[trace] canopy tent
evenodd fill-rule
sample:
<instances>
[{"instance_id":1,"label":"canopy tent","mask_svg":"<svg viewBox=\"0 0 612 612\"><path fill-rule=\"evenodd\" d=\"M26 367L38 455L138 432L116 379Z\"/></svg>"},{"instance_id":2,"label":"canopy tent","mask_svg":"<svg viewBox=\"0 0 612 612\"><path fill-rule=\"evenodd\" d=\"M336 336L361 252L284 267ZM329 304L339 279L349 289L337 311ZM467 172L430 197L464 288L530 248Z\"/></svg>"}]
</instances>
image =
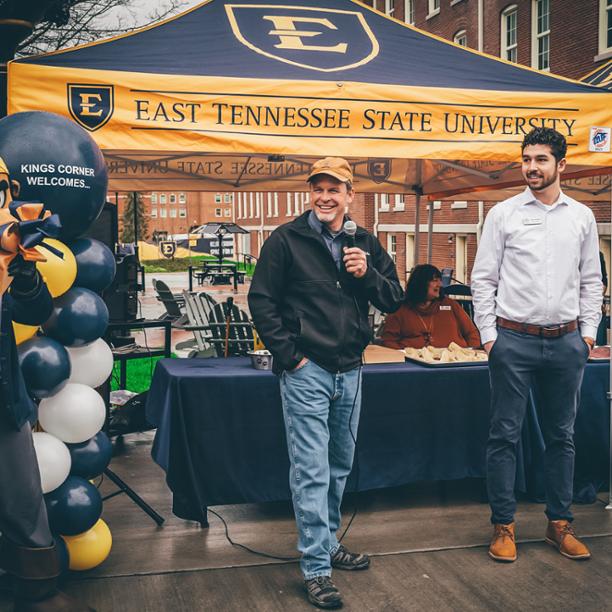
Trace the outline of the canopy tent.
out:
<instances>
[{"instance_id":1,"label":"canopy tent","mask_svg":"<svg viewBox=\"0 0 612 612\"><path fill-rule=\"evenodd\" d=\"M609 168L611 161L612 93L591 86L526 68L461 47L388 18L353 0L296 0L289 6L279 0L253 1L210 0L175 18L131 34L61 52L17 60L9 64L9 112L44 109L70 117L90 131L103 150L109 166L111 190L262 190L301 191L311 159L325 155L344 156L352 162L358 191L412 193L438 199L469 191L467 198L485 199L478 190L501 189L522 183L519 170L519 145L525 133L535 126L553 126L566 136L569 144L568 189L582 200L609 199Z\"/></svg>"},{"instance_id":2,"label":"canopy tent","mask_svg":"<svg viewBox=\"0 0 612 612\"><path fill-rule=\"evenodd\" d=\"M582 77L581 81L593 85L610 90L612 90L612 58L609 61Z\"/></svg>"}]
</instances>

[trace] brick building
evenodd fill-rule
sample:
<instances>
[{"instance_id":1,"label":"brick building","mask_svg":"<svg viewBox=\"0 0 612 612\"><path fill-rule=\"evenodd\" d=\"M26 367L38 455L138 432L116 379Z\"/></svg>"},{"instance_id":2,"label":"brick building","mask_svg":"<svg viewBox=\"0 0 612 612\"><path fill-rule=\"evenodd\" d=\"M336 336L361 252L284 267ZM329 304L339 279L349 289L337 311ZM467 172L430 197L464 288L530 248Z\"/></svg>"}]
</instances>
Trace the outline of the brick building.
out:
<instances>
[{"instance_id":1,"label":"brick building","mask_svg":"<svg viewBox=\"0 0 612 612\"><path fill-rule=\"evenodd\" d=\"M366 4L394 18L461 45L528 66L573 78L580 78L612 58L612 0L585 0L581 2L566 0L445 0L365 0ZM147 201L151 214L149 228L182 234L192 225L222 218L234 221L249 230L249 234L238 237L237 252L258 255L262 243L275 227L296 217L309 205L307 193L254 193L149 194ZM422 204L419 222L420 234L419 262L427 261L429 248L432 262L441 268L452 268L458 280L468 282L483 221L493 202L442 201ZM404 279L414 264L415 222L414 197L407 195L366 194L358 196L352 208L355 220L374 232L396 261L400 278ZM601 246L610 268L610 205L593 205L599 225ZM427 242L426 228L430 211L433 216L433 234L431 246Z\"/></svg>"},{"instance_id":2,"label":"brick building","mask_svg":"<svg viewBox=\"0 0 612 612\"><path fill-rule=\"evenodd\" d=\"M612 0L585 0L579 3L563 0L467 0L366 0L366 4L388 15L458 44L531 67L578 79L612 59ZM452 268L456 279L468 282L477 247L477 241L486 213L495 203L488 202L442 201L429 203L421 207L420 227L424 233L428 220L429 206L433 207L432 263L442 268ZM375 229L383 245L395 258L401 279L414 263L413 249L415 226L414 197L376 195L374 199L378 223ZM592 204L598 223L601 247L610 271L610 204ZM419 262L427 261L427 236L422 233L419 251Z\"/></svg>"}]
</instances>

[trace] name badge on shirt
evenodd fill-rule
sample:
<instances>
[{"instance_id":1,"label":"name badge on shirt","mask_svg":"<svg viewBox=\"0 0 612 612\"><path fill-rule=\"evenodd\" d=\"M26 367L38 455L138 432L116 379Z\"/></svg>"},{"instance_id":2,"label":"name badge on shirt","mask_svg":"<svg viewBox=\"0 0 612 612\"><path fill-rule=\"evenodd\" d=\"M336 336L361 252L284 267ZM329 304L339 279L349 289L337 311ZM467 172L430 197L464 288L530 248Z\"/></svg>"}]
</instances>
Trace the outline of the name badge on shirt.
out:
<instances>
[{"instance_id":1,"label":"name badge on shirt","mask_svg":"<svg viewBox=\"0 0 612 612\"><path fill-rule=\"evenodd\" d=\"M439 310L442 311L449 311L451 310L451 306L447 305L440 305Z\"/></svg>"},{"instance_id":2,"label":"name badge on shirt","mask_svg":"<svg viewBox=\"0 0 612 612\"><path fill-rule=\"evenodd\" d=\"M527 218L523 218L523 224L526 225L538 225L543 223L543 218L541 217L531 217L533 218L525 217Z\"/></svg>"}]
</instances>

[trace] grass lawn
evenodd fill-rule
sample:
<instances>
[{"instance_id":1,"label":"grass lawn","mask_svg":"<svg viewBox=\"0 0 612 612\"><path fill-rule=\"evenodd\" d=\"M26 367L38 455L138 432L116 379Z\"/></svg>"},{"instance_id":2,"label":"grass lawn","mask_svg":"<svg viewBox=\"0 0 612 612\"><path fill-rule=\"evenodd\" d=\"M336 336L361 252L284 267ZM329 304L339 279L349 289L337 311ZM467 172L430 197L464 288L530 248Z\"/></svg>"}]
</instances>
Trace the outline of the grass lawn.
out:
<instances>
[{"instance_id":1,"label":"grass lawn","mask_svg":"<svg viewBox=\"0 0 612 612\"><path fill-rule=\"evenodd\" d=\"M156 362L163 357L145 357L141 359L127 360L127 390L139 393L143 392L149 389ZM114 363L111 385L111 390L118 390L120 378L120 362ZM177 356L173 353L171 357L175 358Z\"/></svg>"},{"instance_id":2,"label":"grass lawn","mask_svg":"<svg viewBox=\"0 0 612 612\"><path fill-rule=\"evenodd\" d=\"M186 271L190 265L197 269L201 268L204 261L218 262L218 258L208 255L201 255L188 258L166 259L150 260L144 261L143 264L146 273L171 272ZM244 271L248 276L252 276L255 266L254 264L245 264L241 262L236 262L225 259L222 262L236 264L238 271Z\"/></svg>"}]
</instances>

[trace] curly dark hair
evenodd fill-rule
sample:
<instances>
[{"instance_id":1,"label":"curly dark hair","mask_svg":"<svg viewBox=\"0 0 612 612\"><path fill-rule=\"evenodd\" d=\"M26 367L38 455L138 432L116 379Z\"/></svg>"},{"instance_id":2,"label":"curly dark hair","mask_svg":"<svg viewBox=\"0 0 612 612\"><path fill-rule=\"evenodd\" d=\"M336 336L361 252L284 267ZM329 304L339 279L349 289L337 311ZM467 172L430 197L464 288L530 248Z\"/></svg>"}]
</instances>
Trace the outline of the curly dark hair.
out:
<instances>
[{"instance_id":1,"label":"curly dark hair","mask_svg":"<svg viewBox=\"0 0 612 612\"><path fill-rule=\"evenodd\" d=\"M566 155L567 149L567 145L565 137L557 131L551 128L533 128L524 138L522 143L521 152L523 152L526 146L539 144L550 146L551 151L557 162L561 161Z\"/></svg>"},{"instance_id":2,"label":"curly dark hair","mask_svg":"<svg viewBox=\"0 0 612 612\"><path fill-rule=\"evenodd\" d=\"M422 264L416 266L412 271L408 280L405 293L405 303L411 307L421 304L427 300L428 286L431 280L441 278L441 271L436 267L429 264Z\"/></svg>"}]
</instances>

